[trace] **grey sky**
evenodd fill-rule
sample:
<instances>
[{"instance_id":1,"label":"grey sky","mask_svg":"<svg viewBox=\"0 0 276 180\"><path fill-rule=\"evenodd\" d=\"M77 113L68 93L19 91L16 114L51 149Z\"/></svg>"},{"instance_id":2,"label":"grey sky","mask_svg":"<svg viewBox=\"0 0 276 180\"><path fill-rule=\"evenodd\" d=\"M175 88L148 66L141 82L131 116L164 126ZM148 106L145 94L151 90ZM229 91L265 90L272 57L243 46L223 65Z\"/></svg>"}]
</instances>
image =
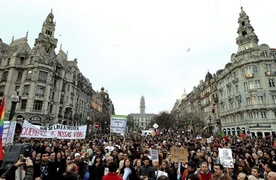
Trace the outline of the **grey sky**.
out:
<instances>
[{"instance_id":1,"label":"grey sky","mask_svg":"<svg viewBox=\"0 0 276 180\"><path fill-rule=\"evenodd\" d=\"M240 9L240 0L181 0L177 1L151 0L141 0L137 1L127 0L103 0L99 1L89 0L68 0L64 1L52 0L43 1L33 0L14 0L10 1L0 0L0 21L1 25L0 36L4 42L10 43L13 35L15 39L23 37L29 30L29 43L32 47L35 39L41 30L42 24L48 14L52 8L56 23L56 31L55 36L58 40L57 53L61 42L64 52L69 51L69 59L77 58L80 70L92 83L94 90L99 90L102 86L107 89L114 104L116 114L139 113L140 96L144 95L146 103L146 113L158 113L164 110L171 110L177 98L181 96L185 88L188 93L204 78L208 70L213 74L219 69L223 68L226 63L230 61L230 55L238 50L235 41L237 36L238 20ZM276 21L275 0L242 0L242 6L249 17L259 39L259 44L265 43L272 47L276 47L276 39L274 35L276 31Z\"/></svg>"}]
</instances>

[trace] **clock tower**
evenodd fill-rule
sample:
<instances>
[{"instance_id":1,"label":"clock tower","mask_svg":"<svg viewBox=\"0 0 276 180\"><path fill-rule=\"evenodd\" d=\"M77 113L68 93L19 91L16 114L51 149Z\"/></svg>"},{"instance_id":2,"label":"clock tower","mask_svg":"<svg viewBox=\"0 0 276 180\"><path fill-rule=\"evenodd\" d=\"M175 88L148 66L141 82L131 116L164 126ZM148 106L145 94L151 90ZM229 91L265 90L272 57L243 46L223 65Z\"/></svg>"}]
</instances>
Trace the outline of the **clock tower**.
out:
<instances>
[{"instance_id":1,"label":"clock tower","mask_svg":"<svg viewBox=\"0 0 276 180\"><path fill-rule=\"evenodd\" d=\"M243 7L241 7L241 11L239 15L238 23L239 25L237 33L238 33L238 37L236 39L236 43L239 47L238 48L238 53L250 49L259 47L258 46L258 38L254 31L254 29L250 23L249 17L248 16L243 9Z\"/></svg>"},{"instance_id":2,"label":"clock tower","mask_svg":"<svg viewBox=\"0 0 276 180\"><path fill-rule=\"evenodd\" d=\"M42 26L41 32L39 33L38 38L36 38L34 46L42 55L51 56L49 57L53 58L55 54L54 49L56 48L58 39L54 38L54 36L56 23L54 21L54 16L51 9L51 11L46 18Z\"/></svg>"}]
</instances>

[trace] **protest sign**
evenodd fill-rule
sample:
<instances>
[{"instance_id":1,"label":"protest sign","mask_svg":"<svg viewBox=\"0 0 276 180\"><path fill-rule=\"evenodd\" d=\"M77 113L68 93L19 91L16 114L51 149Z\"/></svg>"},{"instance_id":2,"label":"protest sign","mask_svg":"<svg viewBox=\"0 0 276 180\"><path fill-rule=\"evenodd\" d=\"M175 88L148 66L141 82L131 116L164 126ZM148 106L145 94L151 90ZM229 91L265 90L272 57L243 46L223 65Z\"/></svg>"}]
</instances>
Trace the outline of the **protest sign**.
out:
<instances>
[{"instance_id":1,"label":"protest sign","mask_svg":"<svg viewBox=\"0 0 276 180\"><path fill-rule=\"evenodd\" d=\"M176 162L180 161L181 162L188 162L188 154L187 149L183 148L172 147L170 151L171 155L171 157L172 161Z\"/></svg>"},{"instance_id":2,"label":"protest sign","mask_svg":"<svg viewBox=\"0 0 276 180\"><path fill-rule=\"evenodd\" d=\"M223 148L219 148L219 154L220 164L224 165L222 166L228 168L233 168L234 166L232 154L232 150L230 149Z\"/></svg>"}]
</instances>

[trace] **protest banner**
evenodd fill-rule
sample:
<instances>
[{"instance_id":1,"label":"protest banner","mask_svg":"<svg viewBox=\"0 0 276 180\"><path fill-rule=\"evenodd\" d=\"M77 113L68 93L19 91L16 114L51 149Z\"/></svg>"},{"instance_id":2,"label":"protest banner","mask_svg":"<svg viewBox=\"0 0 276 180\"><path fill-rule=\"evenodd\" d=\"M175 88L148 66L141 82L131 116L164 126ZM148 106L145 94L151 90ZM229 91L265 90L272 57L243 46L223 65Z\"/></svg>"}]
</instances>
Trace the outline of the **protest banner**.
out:
<instances>
[{"instance_id":1,"label":"protest banner","mask_svg":"<svg viewBox=\"0 0 276 180\"><path fill-rule=\"evenodd\" d=\"M16 121L11 121L8 128L8 132L6 136L6 139L5 144L12 144L14 139L15 129L16 125Z\"/></svg>"},{"instance_id":2,"label":"protest banner","mask_svg":"<svg viewBox=\"0 0 276 180\"><path fill-rule=\"evenodd\" d=\"M122 135L124 135L126 130L127 121L127 117L125 116L120 116L112 115L110 121L110 133L114 133Z\"/></svg>"},{"instance_id":3,"label":"protest banner","mask_svg":"<svg viewBox=\"0 0 276 180\"><path fill-rule=\"evenodd\" d=\"M234 164L232 154L232 150L230 149L223 148L219 148L219 155L220 163L221 165L222 163L223 167L228 168L233 168L234 166Z\"/></svg>"},{"instance_id":4,"label":"protest banner","mask_svg":"<svg viewBox=\"0 0 276 180\"><path fill-rule=\"evenodd\" d=\"M151 156L151 160L158 160L159 162L158 150L152 149L150 149Z\"/></svg>"},{"instance_id":5,"label":"protest banner","mask_svg":"<svg viewBox=\"0 0 276 180\"><path fill-rule=\"evenodd\" d=\"M87 125L79 126L70 126L58 124L55 124L51 126L40 126L34 125L25 120L22 127L21 134L20 136L22 137L31 138L48 138L67 139L85 139L86 133Z\"/></svg>"},{"instance_id":6,"label":"protest banner","mask_svg":"<svg viewBox=\"0 0 276 180\"><path fill-rule=\"evenodd\" d=\"M3 128L2 141L2 146L6 145L6 142L9 130L10 122L11 121L4 121L4 128L3 126L4 130Z\"/></svg>"},{"instance_id":7,"label":"protest banner","mask_svg":"<svg viewBox=\"0 0 276 180\"><path fill-rule=\"evenodd\" d=\"M170 150L171 156L172 161L176 162L180 161L181 162L188 162L188 154L187 149L183 148L172 147Z\"/></svg>"}]
</instances>

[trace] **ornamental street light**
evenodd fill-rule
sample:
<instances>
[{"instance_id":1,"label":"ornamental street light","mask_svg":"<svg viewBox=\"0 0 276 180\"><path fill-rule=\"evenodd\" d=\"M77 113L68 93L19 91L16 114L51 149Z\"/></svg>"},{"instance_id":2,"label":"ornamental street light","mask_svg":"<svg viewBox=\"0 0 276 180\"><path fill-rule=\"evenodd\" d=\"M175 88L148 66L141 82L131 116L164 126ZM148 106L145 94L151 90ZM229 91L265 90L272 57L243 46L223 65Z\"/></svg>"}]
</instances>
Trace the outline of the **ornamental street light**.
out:
<instances>
[{"instance_id":1,"label":"ornamental street light","mask_svg":"<svg viewBox=\"0 0 276 180\"><path fill-rule=\"evenodd\" d=\"M16 90L11 97L11 108L9 117L9 121L11 121L15 113L16 105L19 100L19 95L18 97Z\"/></svg>"}]
</instances>

